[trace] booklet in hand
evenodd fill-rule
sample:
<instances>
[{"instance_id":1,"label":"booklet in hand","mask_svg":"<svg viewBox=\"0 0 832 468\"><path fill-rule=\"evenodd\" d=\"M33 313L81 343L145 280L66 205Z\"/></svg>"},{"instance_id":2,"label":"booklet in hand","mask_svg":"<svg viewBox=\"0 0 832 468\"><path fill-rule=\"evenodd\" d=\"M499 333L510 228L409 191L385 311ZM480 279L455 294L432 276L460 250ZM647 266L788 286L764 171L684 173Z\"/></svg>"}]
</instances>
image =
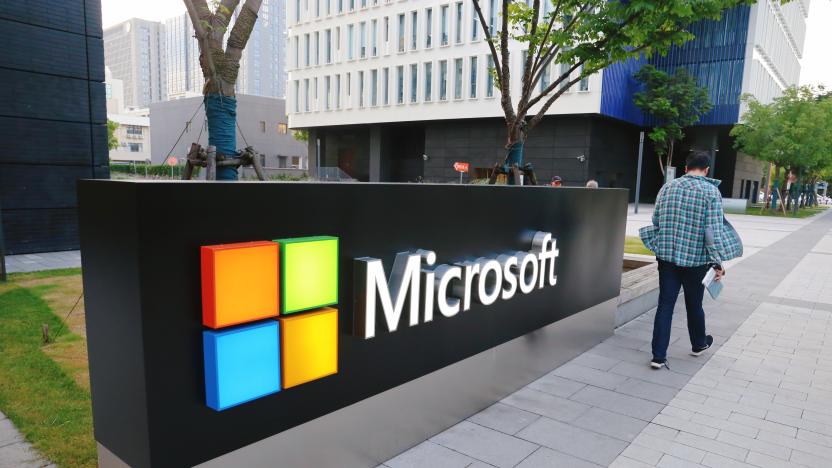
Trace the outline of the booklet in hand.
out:
<instances>
[{"instance_id":1,"label":"booklet in hand","mask_svg":"<svg viewBox=\"0 0 832 468\"><path fill-rule=\"evenodd\" d=\"M702 282L709 294L713 299L717 299L721 292L723 288L722 281L715 281L716 275L716 269L712 267L708 271L705 276Z\"/></svg>"}]
</instances>

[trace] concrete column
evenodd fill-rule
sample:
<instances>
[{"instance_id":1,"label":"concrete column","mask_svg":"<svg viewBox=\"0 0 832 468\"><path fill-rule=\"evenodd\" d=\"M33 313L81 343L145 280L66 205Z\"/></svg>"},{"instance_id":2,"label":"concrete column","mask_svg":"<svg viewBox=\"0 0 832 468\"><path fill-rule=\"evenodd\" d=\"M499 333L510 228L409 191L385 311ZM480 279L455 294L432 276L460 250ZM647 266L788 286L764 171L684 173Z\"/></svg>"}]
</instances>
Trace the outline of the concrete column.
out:
<instances>
[{"instance_id":1,"label":"concrete column","mask_svg":"<svg viewBox=\"0 0 832 468\"><path fill-rule=\"evenodd\" d=\"M320 146L318 143L318 139L323 136L314 129L308 129L307 153L308 155L308 173L310 178L317 178L319 165L321 165L323 161L323 155L318 153Z\"/></svg>"},{"instance_id":2,"label":"concrete column","mask_svg":"<svg viewBox=\"0 0 832 468\"><path fill-rule=\"evenodd\" d=\"M369 160L369 182L381 182L381 126L375 125L370 128Z\"/></svg>"}]
</instances>

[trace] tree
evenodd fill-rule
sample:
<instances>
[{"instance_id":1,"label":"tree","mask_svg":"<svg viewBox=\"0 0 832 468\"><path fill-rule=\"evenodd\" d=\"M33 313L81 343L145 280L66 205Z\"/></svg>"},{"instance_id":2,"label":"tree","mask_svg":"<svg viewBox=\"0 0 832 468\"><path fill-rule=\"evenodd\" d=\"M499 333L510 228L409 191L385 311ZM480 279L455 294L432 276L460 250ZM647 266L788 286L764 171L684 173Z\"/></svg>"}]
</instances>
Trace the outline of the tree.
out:
<instances>
[{"instance_id":1,"label":"tree","mask_svg":"<svg viewBox=\"0 0 832 468\"><path fill-rule=\"evenodd\" d=\"M107 122L108 144L108 149L111 150L117 149L119 146L119 141L115 135L115 131L120 125L116 122L108 119Z\"/></svg>"},{"instance_id":2,"label":"tree","mask_svg":"<svg viewBox=\"0 0 832 468\"><path fill-rule=\"evenodd\" d=\"M241 0L212 0L212 10L205 0L183 0L193 25L200 52L200 64L205 82L203 92L208 131L209 144L216 147L218 155L232 156L236 154L236 106L235 89L242 53L253 30L262 0L245 0L234 24L229 33L228 29L232 14L239 4ZM237 169L231 166L219 166L215 175L218 180L237 180ZM228 36L224 49L222 44L227 31Z\"/></svg>"},{"instance_id":3,"label":"tree","mask_svg":"<svg viewBox=\"0 0 832 468\"><path fill-rule=\"evenodd\" d=\"M735 139L735 147L757 159L772 163L777 169L775 178L779 178L780 169L783 168L803 178L804 183L814 183L832 167L832 99L819 99L816 90L809 86L787 88L782 95L769 104L762 104L750 95L742 96L747 108L740 121L730 132Z\"/></svg>"},{"instance_id":4,"label":"tree","mask_svg":"<svg viewBox=\"0 0 832 468\"><path fill-rule=\"evenodd\" d=\"M650 65L645 65L636 73L635 78L645 86L644 90L635 94L634 102L642 111L656 120L656 124L648 135L653 142L662 174L666 174L665 167L672 165L675 142L684 139L683 129L698 122L701 116L710 111L712 107L708 97L707 89L697 85L696 78L692 76L683 68L678 68L672 76ZM662 161L662 156L666 156L666 166Z\"/></svg>"},{"instance_id":5,"label":"tree","mask_svg":"<svg viewBox=\"0 0 832 468\"><path fill-rule=\"evenodd\" d=\"M492 0L502 6L498 24L488 24L479 0L473 0L480 26L485 33L493 64L491 72L501 96L500 102L505 118L509 156L505 163L522 165L524 135L539 124L546 112L570 87L611 64L644 54L664 53L673 45L681 44L693 38L687 27L693 22L704 19L718 19L724 9L741 4L753 3L753 0ZM519 44L524 52L524 65L517 99L513 98L509 55L511 46ZM550 71L556 63L561 65L553 80L549 81ZM492 22L498 22L497 16L492 14ZM551 8L541 8L547 1Z\"/></svg>"}]
</instances>

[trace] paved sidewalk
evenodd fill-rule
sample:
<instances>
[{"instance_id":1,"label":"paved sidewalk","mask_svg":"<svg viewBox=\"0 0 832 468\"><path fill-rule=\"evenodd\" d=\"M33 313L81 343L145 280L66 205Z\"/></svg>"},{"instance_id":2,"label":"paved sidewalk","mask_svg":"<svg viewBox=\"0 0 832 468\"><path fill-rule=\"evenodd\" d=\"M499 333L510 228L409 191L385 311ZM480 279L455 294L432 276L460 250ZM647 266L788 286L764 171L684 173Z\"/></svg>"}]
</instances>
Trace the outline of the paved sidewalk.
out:
<instances>
[{"instance_id":1,"label":"paved sidewalk","mask_svg":"<svg viewBox=\"0 0 832 468\"><path fill-rule=\"evenodd\" d=\"M40 456L16 429L8 418L0 411L0 468L30 468L50 466L54 466Z\"/></svg>"},{"instance_id":2,"label":"paved sidewalk","mask_svg":"<svg viewBox=\"0 0 832 468\"><path fill-rule=\"evenodd\" d=\"M67 251L51 252L32 254L10 255L6 257L6 265L8 273L40 271L44 270L81 267L81 258L79 250Z\"/></svg>"},{"instance_id":3,"label":"paved sidewalk","mask_svg":"<svg viewBox=\"0 0 832 468\"><path fill-rule=\"evenodd\" d=\"M832 467L832 282L828 281L832 267L815 257L820 255L832 262L832 216L828 213L800 223L781 223L782 234L758 234L759 250L729 270L723 295L717 303L707 299L708 329L716 341L713 350L698 358L690 356L682 300L677 305L669 354L670 370L653 371L648 367L653 311L616 330L614 336L498 403L384 463L385 467L570 467L583 468L605 466L624 467ZM741 220L753 226L758 220Z\"/></svg>"}]
</instances>

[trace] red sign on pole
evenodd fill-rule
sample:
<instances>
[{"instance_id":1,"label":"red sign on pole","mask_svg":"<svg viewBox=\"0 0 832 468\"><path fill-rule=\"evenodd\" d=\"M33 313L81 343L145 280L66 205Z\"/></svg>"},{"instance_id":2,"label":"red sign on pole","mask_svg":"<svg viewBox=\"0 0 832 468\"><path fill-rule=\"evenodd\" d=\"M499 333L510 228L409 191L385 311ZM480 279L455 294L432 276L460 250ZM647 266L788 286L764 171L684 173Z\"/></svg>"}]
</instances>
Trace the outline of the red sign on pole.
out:
<instances>
[{"instance_id":1,"label":"red sign on pole","mask_svg":"<svg viewBox=\"0 0 832 468\"><path fill-rule=\"evenodd\" d=\"M456 171L462 173L468 173L469 171L469 163L463 162L455 162L453 166L455 170Z\"/></svg>"}]
</instances>

